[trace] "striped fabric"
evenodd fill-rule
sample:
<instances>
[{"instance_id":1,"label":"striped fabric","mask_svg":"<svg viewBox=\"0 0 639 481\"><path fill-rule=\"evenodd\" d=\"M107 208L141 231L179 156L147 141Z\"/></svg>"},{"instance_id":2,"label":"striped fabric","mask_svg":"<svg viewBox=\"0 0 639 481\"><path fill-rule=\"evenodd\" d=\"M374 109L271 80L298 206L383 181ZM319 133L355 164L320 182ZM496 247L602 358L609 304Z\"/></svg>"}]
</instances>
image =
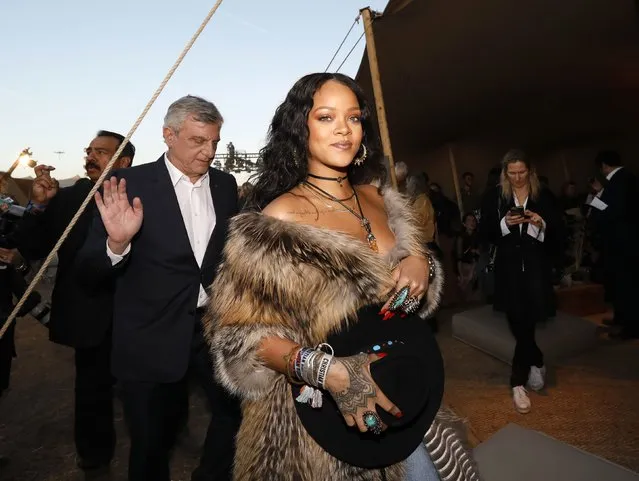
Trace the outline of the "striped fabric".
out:
<instances>
[{"instance_id":1,"label":"striped fabric","mask_svg":"<svg viewBox=\"0 0 639 481\"><path fill-rule=\"evenodd\" d=\"M470 451L464 444L460 432L464 425L464 421L447 408L441 408L424 438L424 443L433 462L438 471L441 481L481 481L477 468Z\"/></svg>"}]
</instances>

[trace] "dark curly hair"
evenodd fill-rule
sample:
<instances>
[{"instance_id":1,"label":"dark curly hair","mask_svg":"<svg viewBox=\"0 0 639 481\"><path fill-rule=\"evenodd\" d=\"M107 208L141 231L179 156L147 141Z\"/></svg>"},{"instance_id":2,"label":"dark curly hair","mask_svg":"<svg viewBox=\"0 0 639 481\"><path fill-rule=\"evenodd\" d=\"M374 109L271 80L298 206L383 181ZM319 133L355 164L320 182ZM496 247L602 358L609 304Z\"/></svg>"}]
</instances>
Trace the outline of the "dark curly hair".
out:
<instances>
[{"instance_id":1,"label":"dark curly hair","mask_svg":"<svg viewBox=\"0 0 639 481\"><path fill-rule=\"evenodd\" d=\"M322 85L330 80L339 82L351 89L357 98L361 112L361 123L363 131L362 144L366 146L367 154L365 162L360 166L350 165L347 172L348 178L353 185L365 184L377 180L382 185L386 178L386 171L380 151L379 140L372 122L370 109L362 91L353 79L345 75L337 73L313 73L305 76L298 80L288 93L284 101L277 109L269 128L266 145L260 152L258 163L258 171L250 181L255 185L245 205L245 210L261 210L277 197L290 190L306 178L308 173L308 141L309 135L307 120L314 103L313 96Z\"/></svg>"}]
</instances>

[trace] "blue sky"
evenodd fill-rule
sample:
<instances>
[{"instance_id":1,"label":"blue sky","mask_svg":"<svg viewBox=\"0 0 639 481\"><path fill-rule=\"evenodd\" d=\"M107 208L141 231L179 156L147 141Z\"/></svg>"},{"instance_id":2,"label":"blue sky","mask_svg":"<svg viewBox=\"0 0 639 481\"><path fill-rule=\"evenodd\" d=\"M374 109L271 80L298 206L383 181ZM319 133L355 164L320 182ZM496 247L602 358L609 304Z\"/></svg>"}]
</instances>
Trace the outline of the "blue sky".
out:
<instances>
[{"instance_id":1,"label":"blue sky","mask_svg":"<svg viewBox=\"0 0 639 481\"><path fill-rule=\"evenodd\" d=\"M83 173L83 151L98 129L114 130L126 134L175 59L214 3L197 0L111 0L107 2L68 0L57 2L46 0L4 0L0 9L0 73L0 170L7 169L23 148L29 145L38 161L57 166L56 177L63 178ZM153 161L164 151L161 134L162 119L168 105L183 94L202 95L217 104L225 118L222 134L222 153L230 140L238 150L255 151L262 146L269 121L294 81L306 73L324 70L361 8L367 6L382 12L389 0L225 0L133 137L138 153L135 160L137 164ZM340 71L353 76L357 71L365 43L364 38ZM337 67L363 30L361 20L345 44L331 70ZM32 170L21 167L15 173L16 177L29 176ZM54 151L65 151L60 159Z\"/></svg>"}]
</instances>

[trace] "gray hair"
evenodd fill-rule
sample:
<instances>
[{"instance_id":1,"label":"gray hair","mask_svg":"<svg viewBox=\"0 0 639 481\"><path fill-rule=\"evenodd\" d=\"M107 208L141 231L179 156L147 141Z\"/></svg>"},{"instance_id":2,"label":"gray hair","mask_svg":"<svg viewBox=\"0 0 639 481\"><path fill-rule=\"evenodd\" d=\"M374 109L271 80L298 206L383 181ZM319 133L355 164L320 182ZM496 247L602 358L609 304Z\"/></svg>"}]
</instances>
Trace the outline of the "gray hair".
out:
<instances>
[{"instance_id":1,"label":"gray hair","mask_svg":"<svg viewBox=\"0 0 639 481\"><path fill-rule=\"evenodd\" d=\"M427 194L428 190L428 184L425 178L422 174L411 174L407 176L406 185L406 192L412 199L422 194Z\"/></svg>"},{"instance_id":2,"label":"gray hair","mask_svg":"<svg viewBox=\"0 0 639 481\"><path fill-rule=\"evenodd\" d=\"M200 97L189 95L177 100L170 105L164 119L164 128L169 128L178 134L187 117L191 115L195 121L211 124L216 124L221 126L223 122L223 118L216 106L212 103Z\"/></svg>"},{"instance_id":3,"label":"gray hair","mask_svg":"<svg viewBox=\"0 0 639 481\"><path fill-rule=\"evenodd\" d=\"M408 167L406 163L402 161L395 163L395 174L398 182L403 182L406 178L408 174Z\"/></svg>"}]
</instances>

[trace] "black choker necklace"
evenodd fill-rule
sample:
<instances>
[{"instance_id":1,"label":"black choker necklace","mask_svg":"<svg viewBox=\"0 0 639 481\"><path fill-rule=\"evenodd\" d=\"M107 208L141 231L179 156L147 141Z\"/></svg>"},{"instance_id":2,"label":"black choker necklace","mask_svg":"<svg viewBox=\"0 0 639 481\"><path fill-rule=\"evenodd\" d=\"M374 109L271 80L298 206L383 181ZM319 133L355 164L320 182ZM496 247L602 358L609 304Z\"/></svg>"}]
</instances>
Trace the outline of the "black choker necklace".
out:
<instances>
[{"instance_id":1,"label":"black choker necklace","mask_svg":"<svg viewBox=\"0 0 639 481\"><path fill-rule=\"evenodd\" d=\"M343 181L347 179L349 177L346 175L342 177L329 177L319 176L314 174L308 173L308 176L317 179L331 181L337 182L341 187L343 182Z\"/></svg>"}]
</instances>

